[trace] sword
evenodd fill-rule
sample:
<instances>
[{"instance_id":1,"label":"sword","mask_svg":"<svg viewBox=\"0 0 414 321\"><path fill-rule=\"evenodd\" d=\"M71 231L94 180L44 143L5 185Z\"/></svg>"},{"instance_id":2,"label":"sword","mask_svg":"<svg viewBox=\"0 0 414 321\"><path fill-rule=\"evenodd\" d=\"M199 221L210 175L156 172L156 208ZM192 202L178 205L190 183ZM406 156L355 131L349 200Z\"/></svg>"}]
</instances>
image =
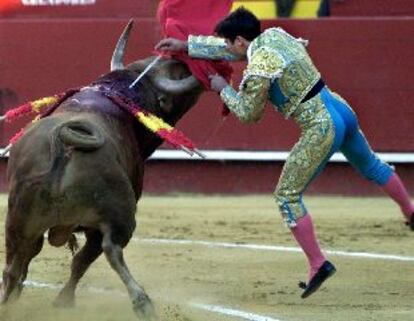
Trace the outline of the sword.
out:
<instances>
[{"instance_id":1,"label":"sword","mask_svg":"<svg viewBox=\"0 0 414 321\"><path fill-rule=\"evenodd\" d=\"M157 56L141 73L129 87L129 89L133 88L145 75L162 57L161 56Z\"/></svg>"}]
</instances>

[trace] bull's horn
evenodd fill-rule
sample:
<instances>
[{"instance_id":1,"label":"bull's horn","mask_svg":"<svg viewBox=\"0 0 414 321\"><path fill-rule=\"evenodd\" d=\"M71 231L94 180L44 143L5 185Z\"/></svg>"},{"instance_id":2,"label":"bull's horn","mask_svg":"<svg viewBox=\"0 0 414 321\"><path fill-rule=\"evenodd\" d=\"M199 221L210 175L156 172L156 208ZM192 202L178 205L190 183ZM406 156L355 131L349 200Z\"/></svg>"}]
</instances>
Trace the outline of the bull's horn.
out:
<instances>
[{"instance_id":1,"label":"bull's horn","mask_svg":"<svg viewBox=\"0 0 414 321\"><path fill-rule=\"evenodd\" d=\"M121 70L125 69L123 62L124 55L125 51L127 45L130 32L133 26L133 19L130 19L130 20L119 38L113 53L111 63L111 71L117 70Z\"/></svg>"},{"instance_id":2,"label":"bull's horn","mask_svg":"<svg viewBox=\"0 0 414 321\"><path fill-rule=\"evenodd\" d=\"M184 79L178 80L173 80L168 78L164 76L154 76L154 85L160 90L171 94L176 95L182 94L198 87L200 83L194 76L190 76Z\"/></svg>"}]
</instances>

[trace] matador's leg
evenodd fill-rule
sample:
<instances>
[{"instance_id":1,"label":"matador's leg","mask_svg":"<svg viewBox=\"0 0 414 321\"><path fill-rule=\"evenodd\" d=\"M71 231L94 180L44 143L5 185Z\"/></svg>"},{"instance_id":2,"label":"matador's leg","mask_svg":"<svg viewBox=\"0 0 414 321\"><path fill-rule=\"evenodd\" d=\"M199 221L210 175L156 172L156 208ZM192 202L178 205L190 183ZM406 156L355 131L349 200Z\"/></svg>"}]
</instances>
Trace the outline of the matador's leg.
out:
<instances>
[{"instance_id":1,"label":"matador's leg","mask_svg":"<svg viewBox=\"0 0 414 321\"><path fill-rule=\"evenodd\" d=\"M340 145L343 139L345 127L342 120L334 111L330 112L324 105L319 96L300 108L308 108L300 113L296 120L301 126L303 131L300 139L291 152L284 166L279 183L275 192L276 199L285 222L291 229L294 237L305 253L308 259L310 267L309 282L301 296L304 298L315 292L324 281L335 272L334 266L325 258L320 249L311 218L302 201L302 195L308 185L324 167L332 154Z\"/></svg>"},{"instance_id":2,"label":"matador's leg","mask_svg":"<svg viewBox=\"0 0 414 321\"><path fill-rule=\"evenodd\" d=\"M386 194L390 196L399 206L408 224L412 224L410 228L414 230L414 204L411 200L405 187L397 173L386 163L380 160L371 148L359 126L356 116L346 102L336 95L333 103L337 112L341 114L343 119L348 123L346 136L342 145L341 150L352 166L358 170L364 177L380 186Z\"/></svg>"}]
</instances>

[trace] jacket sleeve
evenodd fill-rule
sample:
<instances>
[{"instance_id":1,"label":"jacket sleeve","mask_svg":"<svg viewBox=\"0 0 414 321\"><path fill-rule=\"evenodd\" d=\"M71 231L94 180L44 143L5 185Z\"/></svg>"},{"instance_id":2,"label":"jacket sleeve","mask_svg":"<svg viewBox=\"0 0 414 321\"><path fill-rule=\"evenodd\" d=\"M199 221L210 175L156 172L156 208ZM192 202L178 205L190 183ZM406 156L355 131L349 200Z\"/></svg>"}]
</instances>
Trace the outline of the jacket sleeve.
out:
<instances>
[{"instance_id":1,"label":"jacket sleeve","mask_svg":"<svg viewBox=\"0 0 414 321\"><path fill-rule=\"evenodd\" d=\"M215 60L225 60L229 61L236 60L236 56L229 52L226 48L226 44L224 39L218 37L210 36L198 36L190 35L188 38L188 53L191 57L196 58Z\"/></svg>"},{"instance_id":2,"label":"jacket sleeve","mask_svg":"<svg viewBox=\"0 0 414 321\"><path fill-rule=\"evenodd\" d=\"M259 48L252 56L244 73L243 79L240 85L239 92L237 92L230 86L225 87L220 94L223 101L232 112L243 122L257 122L263 115L265 105L268 99L269 90L272 82L277 78L281 77L284 62L277 53L272 52L265 48Z\"/></svg>"},{"instance_id":3,"label":"jacket sleeve","mask_svg":"<svg viewBox=\"0 0 414 321\"><path fill-rule=\"evenodd\" d=\"M268 93L270 86L270 80L262 77L253 77L244 83L244 88L237 92L229 85L222 90L220 94L221 98L228 108L244 123L250 123L259 121L264 113L264 108L268 97Z\"/></svg>"}]
</instances>

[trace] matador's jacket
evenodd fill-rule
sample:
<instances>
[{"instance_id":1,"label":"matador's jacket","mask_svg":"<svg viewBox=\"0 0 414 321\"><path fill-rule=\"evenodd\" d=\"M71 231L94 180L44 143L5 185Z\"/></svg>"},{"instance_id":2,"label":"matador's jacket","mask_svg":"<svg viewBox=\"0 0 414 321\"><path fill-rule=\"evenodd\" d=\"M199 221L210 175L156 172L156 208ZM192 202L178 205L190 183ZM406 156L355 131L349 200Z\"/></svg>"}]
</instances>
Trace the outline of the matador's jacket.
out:
<instances>
[{"instance_id":1,"label":"matador's jacket","mask_svg":"<svg viewBox=\"0 0 414 321\"><path fill-rule=\"evenodd\" d=\"M261 119L266 103L269 99L273 106L287 118L292 118L301 128L301 137L295 145L285 163L275 194L276 201L288 227L292 228L296 226L296 221L308 213L302 201L302 195L309 183L319 174L334 152L340 150L348 160L364 177L381 185L386 184L392 173L391 167L382 161L374 154L359 127L357 117L344 99L329 90L322 80L319 72L311 60L306 50L307 41L296 38L279 28L269 28L250 43L247 54L248 62L238 92L229 85L221 91L220 96L229 109L243 122L254 122ZM189 36L188 41L189 55L196 58L233 60L237 58L227 51L224 39L210 36Z\"/></svg>"}]
</instances>

